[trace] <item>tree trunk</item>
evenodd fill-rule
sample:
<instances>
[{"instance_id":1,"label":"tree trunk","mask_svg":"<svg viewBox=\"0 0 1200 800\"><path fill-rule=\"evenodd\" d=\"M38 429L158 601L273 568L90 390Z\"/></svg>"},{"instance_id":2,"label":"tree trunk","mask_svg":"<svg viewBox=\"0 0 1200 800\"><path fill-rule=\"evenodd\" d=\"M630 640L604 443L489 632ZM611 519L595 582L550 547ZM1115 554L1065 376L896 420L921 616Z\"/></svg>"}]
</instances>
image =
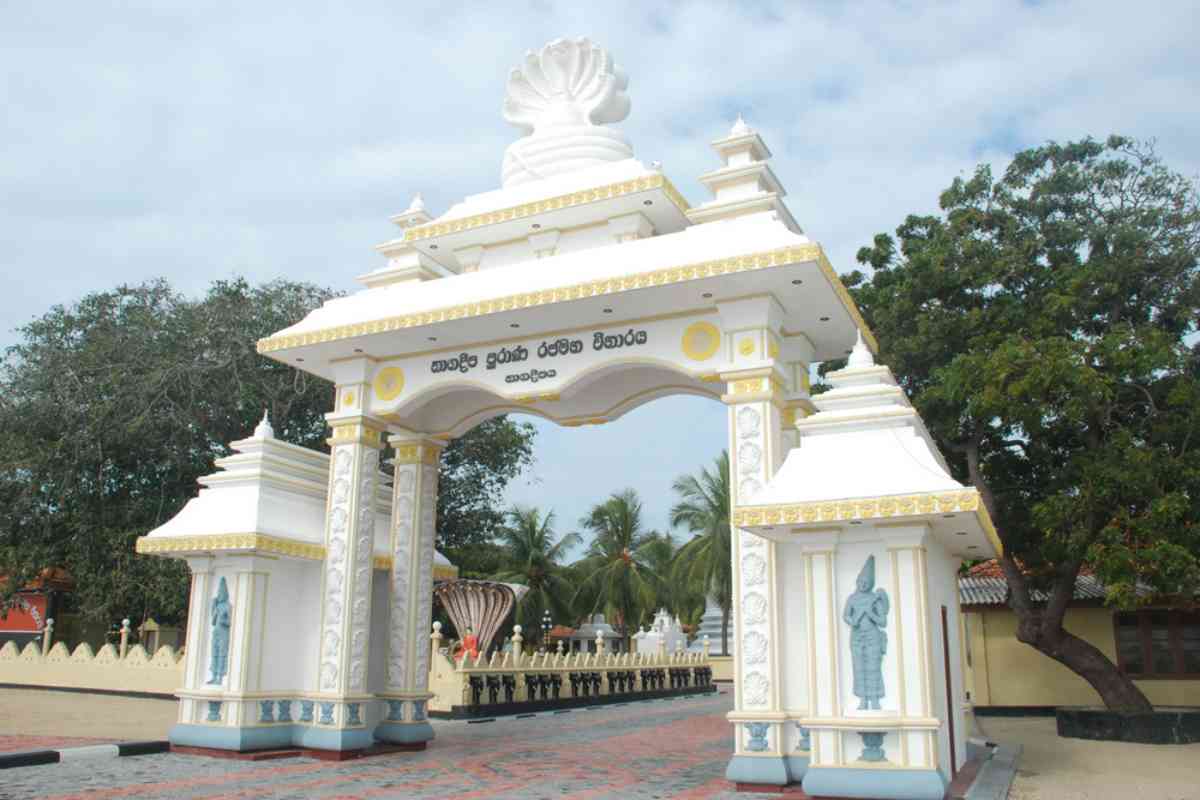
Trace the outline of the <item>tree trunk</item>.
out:
<instances>
[{"instance_id":1,"label":"tree trunk","mask_svg":"<svg viewBox=\"0 0 1200 800\"><path fill-rule=\"evenodd\" d=\"M1000 554L999 562L1005 575L1009 591L1009 604L1018 618L1017 639L1062 664L1085 680L1097 691L1106 707L1111 710L1150 711L1152 706L1145 694L1101 651L1086 641L1065 630L1063 623L1066 611L1074 595L1074 589L1083 561L1060 565L1048 601L1044 607L1034 603L1027 578L1014 557L1008 552L1002 531L997 531L1007 551ZM978 442L962 447L966 457L970 481L979 491L985 507L994 522L998 519L995 496L981 474Z\"/></svg>"},{"instance_id":2,"label":"tree trunk","mask_svg":"<svg viewBox=\"0 0 1200 800\"><path fill-rule=\"evenodd\" d=\"M1017 611L1018 618L1017 639L1062 664L1086 680L1097 692L1108 709L1123 711L1152 711L1152 705L1143 692L1101 651L1086 641L1063 629L1061 614L1056 620L1039 608L1029 611Z\"/></svg>"}]
</instances>

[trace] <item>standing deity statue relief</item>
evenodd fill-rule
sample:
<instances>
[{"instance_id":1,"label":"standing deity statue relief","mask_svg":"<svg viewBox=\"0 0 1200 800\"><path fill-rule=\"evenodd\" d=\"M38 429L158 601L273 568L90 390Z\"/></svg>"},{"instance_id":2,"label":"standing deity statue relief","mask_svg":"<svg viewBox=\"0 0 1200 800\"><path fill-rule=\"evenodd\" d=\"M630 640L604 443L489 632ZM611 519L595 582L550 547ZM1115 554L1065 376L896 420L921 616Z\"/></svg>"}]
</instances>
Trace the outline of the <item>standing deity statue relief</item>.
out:
<instances>
[{"instance_id":1,"label":"standing deity statue relief","mask_svg":"<svg viewBox=\"0 0 1200 800\"><path fill-rule=\"evenodd\" d=\"M231 608L226 580L223 576L220 581L216 598L212 601L211 620L212 631L211 636L210 685L220 684L227 672L231 619Z\"/></svg>"},{"instance_id":2,"label":"standing deity statue relief","mask_svg":"<svg viewBox=\"0 0 1200 800\"><path fill-rule=\"evenodd\" d=\"M887 649L886 621L890 608L890 602L885 589L875 589L875 559L873 555L868 557L856 580L856 591L847 599L842 618L852 629L850 644L853 672L853 693L860 699L859 710L880 710L880 700L885 694L883 682L882 661Z\"/></svg>"}]
</instances>

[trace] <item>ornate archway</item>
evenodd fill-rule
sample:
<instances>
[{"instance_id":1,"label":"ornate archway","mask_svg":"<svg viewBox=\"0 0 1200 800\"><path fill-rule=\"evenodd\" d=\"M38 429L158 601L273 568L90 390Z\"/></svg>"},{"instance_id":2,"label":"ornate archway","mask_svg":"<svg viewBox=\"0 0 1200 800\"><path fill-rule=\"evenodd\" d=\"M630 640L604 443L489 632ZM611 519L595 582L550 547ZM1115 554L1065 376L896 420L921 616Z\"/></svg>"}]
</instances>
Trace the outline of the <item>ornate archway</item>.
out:
<instances>
[{"instance_id":1,"label":"ornate archway","mask_svg":"<svg viewBox=\"0 0 1200 800\"><path fill-rule=\"evenodd\" d=\"M824 720L818 739L828 743L829 769L843 769L842 741L865 723L846 721L838 699L840 689L817 682L811 594L784 595L785 569L798 585L824 586L820 603L834 603L833 573L809 576L815 557L782 528L823 521L826 544L832 529L885 515L881 506L810 518L785 506L790 488L771 481L805 431L856 434L870 427L878 386L841 402L820 425L805 425L817 406L809 393L810 364L845 356L856 341L860 369L877 346L823 252L792 220L762 138L741 120L713 146L722 164L700 178L714 197L690 207L658 165L642 165L613 127L628 111L626 80L604 51L583 39L553 41L510 76L505 114L528 132L506 153L503 188L468 197L434 219L418 198L393 220L402 234L378 247L387 265L360 277L367 290L331 301L296 325L257 343L260 353L334 382L329 459L287 451L294 474L328 470L324 494L260 510L245 525L289 527L290 535L246 540L240 562L211 540L173 549L166 540L183 534L174 521L145 539L145 550L187 556L194 574L192 619L204 620L218 579L228 579L233 621L229 676L206 683L203 666L211 625L193 625L188 640L189 665L174 742L236 748L269 741L345 750L366 747L374 739L420 745L433 737L426 713L438 456L447 442L488 417L520 409L567 426L602 424L656 397L689 392L727 404L734 499L740 531L733 536L737 752L729 770L736 780L779 783L799 779L808 764L809 728ZM926 735L936 710L926 702L919 714L871 721L869 729ZM395 477L385 504L378 464L387 448L394 452ZM303 587L313 596L295 604L272 605L286 587ZM936 757L925 743L927 757L904 766L936 772ZM820 629L838 651L834 622L822 618ZM921 548L925 529L915 522L906 542ZM927 491L917 478L893 483L907 492ZM819 551L821 569L833 567L829 548ZM871 488L847 485L843 498ZM803 635L787 643L784 627Z\"/></svg>"}]
</instances>

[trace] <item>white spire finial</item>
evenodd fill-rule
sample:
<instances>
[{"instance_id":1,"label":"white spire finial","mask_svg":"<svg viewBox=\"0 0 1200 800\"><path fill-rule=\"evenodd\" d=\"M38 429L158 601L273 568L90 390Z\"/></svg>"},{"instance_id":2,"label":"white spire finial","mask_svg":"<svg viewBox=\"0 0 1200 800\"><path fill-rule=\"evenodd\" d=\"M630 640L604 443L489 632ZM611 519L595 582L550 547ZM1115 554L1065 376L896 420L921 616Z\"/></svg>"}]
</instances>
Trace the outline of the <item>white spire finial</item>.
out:
<instances>
[{"instance_id":1,"label":"white spire finial","mask_svg":"<svg viewBox=\"0 0 1200 800\"><path fill-rule=\"evenodd\" d=\"M254 438L274 438L274 432L269 419L269 413L267 409L264 409L263 417L254 430Z\"/></svg>"},{"instance_id":2,"label":"white spire finial","mask_svg":"<svg viewBox=\"0 0 1200 800\"><path fill-rule=\"evenodd\" d=\"M856 330L857 339L849 357L847 366L850 368L865 368L875 366L874 356L865 344L862 335L861 329Z\"/></svg>"},{"instance_id":3,"label":"white spire finial","mask_svg":"<svg viewBox=\"0 0 1200 800\"><path fill-rule=\"evenodd\" d=\"M730 134L732 136L740 136L752 132L752 130L745 122L741 113L739 113L735 122L731 129Z\"/></svg>"},{"instance_id":4,"label":"white spire finial","mask_svg":"<svg viewBox=\"0 0 1200 800\"><path fill-rule=\"evenodd\" d=\"M422 193L418 192L414 195L413 199L405 213L409 213L422 212L426 211L426 207L423 201Z\"/></svg>"}]
</instances>

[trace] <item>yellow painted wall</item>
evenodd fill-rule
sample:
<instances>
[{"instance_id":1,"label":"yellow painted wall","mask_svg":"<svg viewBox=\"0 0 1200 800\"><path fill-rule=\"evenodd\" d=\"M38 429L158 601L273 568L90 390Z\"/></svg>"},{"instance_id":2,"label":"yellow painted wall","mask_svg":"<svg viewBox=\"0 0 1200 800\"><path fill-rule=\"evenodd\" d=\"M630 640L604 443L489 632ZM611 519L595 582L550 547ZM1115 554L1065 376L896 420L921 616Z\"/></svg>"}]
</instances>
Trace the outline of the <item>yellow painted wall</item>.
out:
<instances>
[{"instance_id":1,"label":"yellow painted wall","mask_svg":"<svg viewBox=\"0 0 1200 800\"><path fill-rule=\"evenodd\" d=\"M1099 696L1083 679L1060 664L1015 639L1017 616L1007 607L964 611L970 660L966 681L975 706L1032 706L1093 705L1101 703ZM1086 640L1115 661L1115 646L1111 610L1104 608L1072 608L1067 611L1063 625L1069 632ZM1143 680L1134 682L1155 705L1200 705L1200 680Z\"/></svg>"}]
</instances>

